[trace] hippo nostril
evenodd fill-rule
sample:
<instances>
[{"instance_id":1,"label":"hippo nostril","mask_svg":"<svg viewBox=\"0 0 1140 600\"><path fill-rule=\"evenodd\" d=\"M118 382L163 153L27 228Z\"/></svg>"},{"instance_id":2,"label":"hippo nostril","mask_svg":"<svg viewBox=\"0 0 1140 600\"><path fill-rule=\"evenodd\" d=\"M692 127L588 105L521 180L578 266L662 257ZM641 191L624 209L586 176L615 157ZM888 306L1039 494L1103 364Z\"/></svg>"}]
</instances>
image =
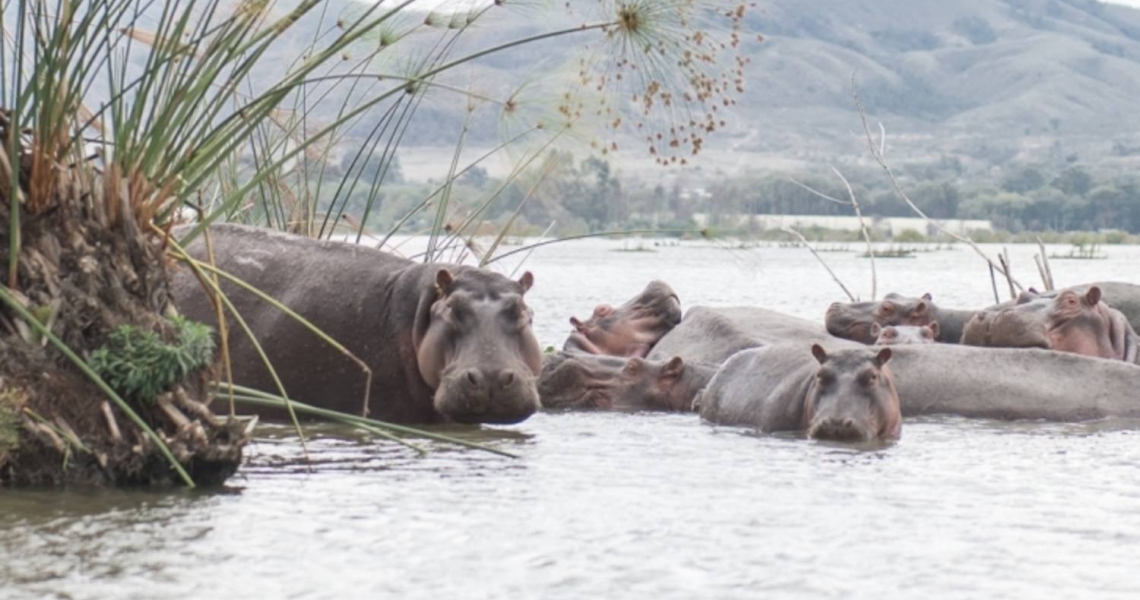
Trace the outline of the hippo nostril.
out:
<instances>
[{"instance_id":1,"label":"hippo nostril","mask_svg":"<svg viewBox=\"0 0 1140 600\"><path fill-rule=\"evenodd\" d=\"M473 386L478 386L480 382L480 376L477 371L473 370L468 370L466 374L466 378L469 383Z\"/></svg>"},{"instance_id":2,"label":"hippo nostril","mask_svg":"<svg viewBox=\"0 0 1140 600\"><path fill-rule=\"evenodd\" d=\"M506 388L513 384L515 380L515 376L514 372L508 370L502 372L500 376L500 380L502 387Z\"/></svg>"}]
</instances>

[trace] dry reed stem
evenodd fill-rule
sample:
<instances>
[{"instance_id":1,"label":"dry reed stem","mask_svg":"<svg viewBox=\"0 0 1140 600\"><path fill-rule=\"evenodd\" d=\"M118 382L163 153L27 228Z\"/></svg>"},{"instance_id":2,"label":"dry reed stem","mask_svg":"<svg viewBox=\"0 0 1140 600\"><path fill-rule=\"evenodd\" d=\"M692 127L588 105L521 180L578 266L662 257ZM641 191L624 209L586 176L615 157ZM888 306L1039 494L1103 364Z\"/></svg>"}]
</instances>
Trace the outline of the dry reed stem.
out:
<instances>
[{"instance_id":1,"label":"dry reed stem","mask_svg":"<svg viewBox=\"0 0 1140 600\"><path fill-rule=\"evenodd\" d=\"M973 240L968 237L952 233L942 225L927 215L912 201L902 188L895 175L885 158L885 150L886 136L885 127L880 123L881 138L878 149L872 135L866 114L861 102L853 73L852 78L852 94L855 105L861 120L868 144L872 156L886 174L896 194L920 217L936 228L940 232L958 241L966 244L997 271L1007 278L1011 286L1024 290L1023 286L1013 278L1007 270L993 261Z\"/></svg>"}]
</instances>

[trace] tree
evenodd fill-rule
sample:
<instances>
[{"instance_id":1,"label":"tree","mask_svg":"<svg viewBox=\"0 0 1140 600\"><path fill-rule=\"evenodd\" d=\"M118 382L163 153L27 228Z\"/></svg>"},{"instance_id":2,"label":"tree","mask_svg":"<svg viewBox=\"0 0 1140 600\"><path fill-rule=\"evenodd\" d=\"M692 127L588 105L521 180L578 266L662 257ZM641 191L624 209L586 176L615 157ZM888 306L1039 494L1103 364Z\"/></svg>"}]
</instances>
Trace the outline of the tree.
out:
<instances>
[{"instance_id":1,"label":"tree","mask_svg":"<svg viewBox=\"0 0 1140 600\"><path fill-rule=\"evenodd\" d=\"M1002 187L1005 191L1014 193L1021 194L1040 188L1045 184L1045 177L1038 169L1031 167L1024 167L1026 168L1017 169L1006 175L1002 183Z\"/></svg>"},{"instance_id":2,"label":"tree","mask_svg":"<svg viewBox=\"0 0 1140 600\"><path fill-rule=\"evenodd\" d=\"M1066 169L1052 181L1051 186L1069 195L1083 196L1091 190L1094 184L1092 176L1082 168L1078 167L1071 167Z\"/></svg>"}]
</instances>

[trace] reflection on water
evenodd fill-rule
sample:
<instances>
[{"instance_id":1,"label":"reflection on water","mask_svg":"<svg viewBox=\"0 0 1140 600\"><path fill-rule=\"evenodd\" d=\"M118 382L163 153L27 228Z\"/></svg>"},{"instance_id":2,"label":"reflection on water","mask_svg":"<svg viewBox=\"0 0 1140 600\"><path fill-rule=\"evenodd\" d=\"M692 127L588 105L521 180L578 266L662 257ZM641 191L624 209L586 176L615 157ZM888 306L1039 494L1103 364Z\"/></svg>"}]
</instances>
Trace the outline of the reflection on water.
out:
<instances>
[{"instance_id":1,"label":"reflection on water","mask_svg":"<svg viewBox=\"0 0 1140 600\"><path fill-rule=\"evenodd\" d=\"M516 460L429 443L428 457L330 425L313 429L309 467L289 427L265 427L247 465L225 490L208 492L4 491L0 497L0 598L269 598L755 598L769 592L793 598L890 596L1027 597L1083 595L1136 597L1140 584L1133 571L1140 560L1140 430L1135 422L1107 421L1084 424L1004 423L946 418L908 420L898 443L863 449L704 425L691 415L563 414L538 415L517 427L447 430L522 455ZM757 304L816 319L837 291L805 251L769 249L746 252L707 248L663 248L657 253L610 253L620 242L592 242L538 253L526 264L539 279L532 297L539 337L548 345L560 342L569 313L586 314L598 301L622 301L654 277L670 281L686 304ZM987 271L966 249L880 263L882 291L933 292L937 300L951 306L975 306L992 299ZM1124 277L1140 250L1112 248L1109 261L1054 262L1055 277L1065 283ZM867 261L846 255L827 255L849 286L867 288ZM1032 265L1032 250L1013 247L1014 264Z\"/></svg>"}]
</instances>

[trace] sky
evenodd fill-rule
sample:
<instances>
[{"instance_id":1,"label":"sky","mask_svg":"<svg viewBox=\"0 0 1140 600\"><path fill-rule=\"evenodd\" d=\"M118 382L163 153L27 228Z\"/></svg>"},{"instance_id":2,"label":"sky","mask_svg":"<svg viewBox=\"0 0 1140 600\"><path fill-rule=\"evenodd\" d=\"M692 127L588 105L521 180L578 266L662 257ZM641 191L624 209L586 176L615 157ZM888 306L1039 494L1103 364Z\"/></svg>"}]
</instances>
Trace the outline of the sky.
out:
<instances>
[{"instance_id":1,"label":"sky","mask_svg":"<svg viewBox=\"0 0 1140 600\"><path fill-rule=\"evenodd\" d=\"M1140 8L1140 0L1105 0L1111 3L1124 5L1133 7Z\"/></svg>"}]
</instances>

